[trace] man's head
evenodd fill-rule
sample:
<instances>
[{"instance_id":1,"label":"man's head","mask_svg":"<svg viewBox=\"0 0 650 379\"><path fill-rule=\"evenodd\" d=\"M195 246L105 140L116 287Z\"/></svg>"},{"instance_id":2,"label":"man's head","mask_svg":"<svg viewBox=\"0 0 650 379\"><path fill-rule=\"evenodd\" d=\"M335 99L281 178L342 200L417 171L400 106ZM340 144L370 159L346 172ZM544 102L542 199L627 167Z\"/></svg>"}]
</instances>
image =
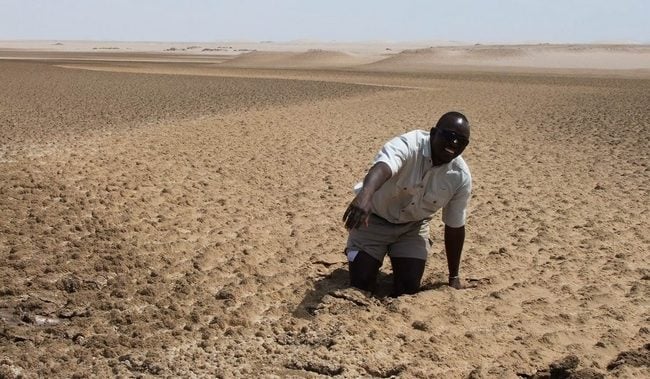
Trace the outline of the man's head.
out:
<instances>
[{"instance_id":1,"label":"man's head","mask_svg":"<svg viewBox=\"0 0 650 379\"><path fill-rule=\"evenodd\" d=\"M452 111L444 114L438 121L435 127L431 128L430 134L431 156L433 165L435 166L449 162L461 154L469 142L470 132L470 126L466 117L462 113Z\"/></svg>"}]
</instances>

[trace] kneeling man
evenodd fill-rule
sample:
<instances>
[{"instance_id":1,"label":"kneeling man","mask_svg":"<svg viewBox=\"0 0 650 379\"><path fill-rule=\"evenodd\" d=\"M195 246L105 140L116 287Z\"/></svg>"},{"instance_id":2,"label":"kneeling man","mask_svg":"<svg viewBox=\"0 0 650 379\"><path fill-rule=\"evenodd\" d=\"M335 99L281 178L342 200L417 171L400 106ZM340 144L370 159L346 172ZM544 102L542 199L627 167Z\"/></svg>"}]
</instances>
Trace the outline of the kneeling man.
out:
<instances>
[{"instance_id":1,"label":"kneeling man","mask_svg":"<svg viewBox=\"0 0 650 379\"><path fill-rule=\"evenodd\" d=\"M459 112L447 112L430 131L415 130L394 138L385 144L375 158L374 163L362 182L355 186L356 195L344 213L343 220L349 233L346 249L349 265L351 285L366 291L374 291L378 272L387 253L390 258L393 270L394 286L393 295L412 294L419 290L430 245L429 234L429 223L435 212L442 208L442 219L445 225L444 238L449 274L449 286L460 290L459 266L465 235L466 210L471 191L471 174L461 154L469 143L470 127L467 118Z\"/></svg>"}]
</instances>

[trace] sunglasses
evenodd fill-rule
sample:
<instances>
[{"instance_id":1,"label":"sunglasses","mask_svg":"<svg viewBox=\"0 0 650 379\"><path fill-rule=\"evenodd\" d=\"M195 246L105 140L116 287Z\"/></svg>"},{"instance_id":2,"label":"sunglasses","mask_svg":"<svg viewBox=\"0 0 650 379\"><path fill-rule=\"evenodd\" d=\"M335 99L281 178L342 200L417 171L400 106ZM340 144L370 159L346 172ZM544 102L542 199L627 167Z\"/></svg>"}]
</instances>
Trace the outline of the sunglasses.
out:
<instances>
[{"instance_id":1,"label":"sunglasses","mask_svg":"<svg viewBox=\"0 0 650 379\"><path fill-rule=\"evenodd\" d=\"M438 132L444 137L447 142L456 145L464 147L469 144L469 139L462 135L451 130L444 129L438 128Z\"/></svg>"}]
</instances>

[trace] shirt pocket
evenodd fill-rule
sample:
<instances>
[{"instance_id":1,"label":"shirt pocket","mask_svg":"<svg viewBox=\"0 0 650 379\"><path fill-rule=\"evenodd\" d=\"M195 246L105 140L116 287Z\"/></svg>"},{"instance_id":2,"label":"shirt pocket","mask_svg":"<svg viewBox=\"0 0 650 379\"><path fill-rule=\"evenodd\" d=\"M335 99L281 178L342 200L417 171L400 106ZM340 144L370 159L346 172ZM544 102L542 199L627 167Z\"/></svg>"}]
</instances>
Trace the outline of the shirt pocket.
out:
<instances>
[{"instance_id":1,"label":"shirt pocket","mask_svg":"<svg viewBox=\"0 0 650 379\"><path fill-rule=\"evenodd\" d=\"M404 204L410 202L412 202L414 198L418 195L416 188L410 183L406 180L402 180L402 181L395 183L394 190L394 198L398 200L400 204Z\"/></svg>"},{"instance_id":2,"label":"shirt pocket","mask_svg":"<svg viewBox=\"0 0 650 379\"><path fill-rule=\"evenodd\" d=\"M423 194L422 201L422 208L431 211L436 211L441 208L445 206L451 198L452 194L448 187L444 186L438 186L435 192L430 190Z\"/></svg>"}]
</instances>

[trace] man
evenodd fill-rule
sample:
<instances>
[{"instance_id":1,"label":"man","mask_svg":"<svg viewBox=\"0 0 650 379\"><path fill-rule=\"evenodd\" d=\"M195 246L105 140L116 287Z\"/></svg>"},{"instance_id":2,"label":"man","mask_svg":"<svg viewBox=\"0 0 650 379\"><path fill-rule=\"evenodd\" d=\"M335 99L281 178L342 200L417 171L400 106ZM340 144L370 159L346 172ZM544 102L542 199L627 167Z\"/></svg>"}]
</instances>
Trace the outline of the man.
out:
<instances>
[{"instance_id":1,"label":"man","mask_svg":"<svg viewBox=\"0 0 650 379\"><path fill-rule=\"evenodd\" d=\"M425 266L429 247L429 222L435 212L442 208L442 219L445 225L444 240L449 273L449 286L458 289L462 288L459 273L459 266L465 235L466 210L471 191L471 174L461 154L469 143L470 127L467 118L459 112L448 112L442 116L430 132L415 130L394 138L384 145L375 158L374 163L362 182L354 186L357 194L344 213L343 220L349 233L346 249L349 265L351 285L366 291L374 291L378 272L387 253L390 257L394 276L393 296L416 293L419 289Z\"/></svg>"}]
</instances>

